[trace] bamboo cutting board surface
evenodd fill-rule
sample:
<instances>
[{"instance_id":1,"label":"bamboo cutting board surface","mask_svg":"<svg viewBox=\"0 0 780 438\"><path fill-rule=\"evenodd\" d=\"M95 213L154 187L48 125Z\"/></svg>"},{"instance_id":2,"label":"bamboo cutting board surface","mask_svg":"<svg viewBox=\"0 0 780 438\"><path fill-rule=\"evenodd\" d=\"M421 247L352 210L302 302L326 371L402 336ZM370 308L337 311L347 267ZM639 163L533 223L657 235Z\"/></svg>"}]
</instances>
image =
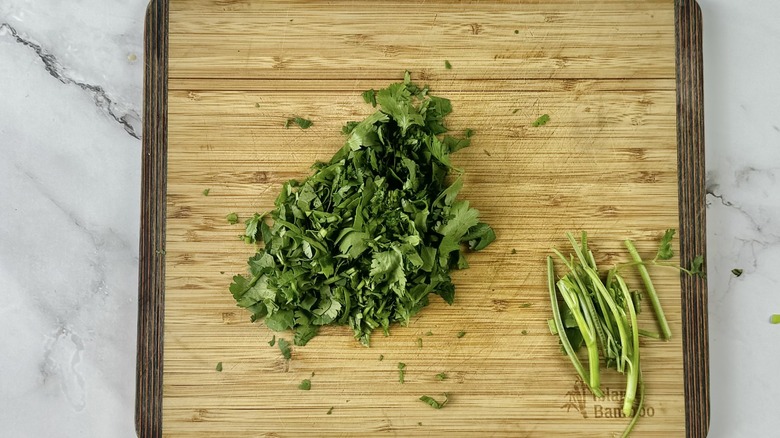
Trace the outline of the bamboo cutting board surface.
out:
<instances>
[{"instance_id":1,"label":"bamboo cutting board surface","mask_svg":"<svg viewBox=\"0 0 780 438\"><path fill-rule=\"evenodd\" d=\"M694 85L682 83L681 58L697 43L680 44L686 12L697 22L695 5L670 0L585 2L573 0L466 2L424 1L356 2L174 0L151 3L147 26L147 129L145 136L145 176L139 332L139 433L143 436L470 436L587 437L620 434L629 420L619 416L625 379L610 370L603 375L604 400L586 391L546 325L550 312L544 259L552 247L567 249L564 232L587 230L599 264L606 267L629 258L621 242L630 237L650 259L665 228L679 228L683 240L674 260L686 264L704 249L701 159L687 144L700 148L697 127L680 129L699 120L681 92ZM274 333L261 323L252 324L227 291L232 275L243 272L253 248L236 239L243 227L226 223L225 215L236 211L241 219L270 210L283 182L307 177L311 163L328 159L343 143L340 126L374 112L360 97L362 90L382 88L401 79L407 69L417 83L430 85L433 95L450 98L454 111L445 121L453 132L473 128L472 146L453 155L454 165L466 170L462 195L496 231L497 240L483 252L469 254L470 269L454 273L455 303L450 307L437 297L405 327L394 326L388 338L376 332L368 349L353 339L349 327L325 327L306 347L295 347L290 362L267 342L274 336L292 341L291 333ZM642 361L647 397L635 436L704 436L706 432L706 331L704 283L667 270L650 270L674 334L671 341L642 340ZM440 399L445 392L451 396L446 408L435 411L417 399L424 394ZM283 128L286 118L299 115L315 122L311 129ZM656 331L651 307L645 302L641 325ZM551 115L547 126L530 126L542 113ZM398 383L398 361L406 364L405 384ZM312 381L310 392L296 387L306 377ZM442 371L450 377L443 382L434 377Z\"/></svg>"}]
</instances>

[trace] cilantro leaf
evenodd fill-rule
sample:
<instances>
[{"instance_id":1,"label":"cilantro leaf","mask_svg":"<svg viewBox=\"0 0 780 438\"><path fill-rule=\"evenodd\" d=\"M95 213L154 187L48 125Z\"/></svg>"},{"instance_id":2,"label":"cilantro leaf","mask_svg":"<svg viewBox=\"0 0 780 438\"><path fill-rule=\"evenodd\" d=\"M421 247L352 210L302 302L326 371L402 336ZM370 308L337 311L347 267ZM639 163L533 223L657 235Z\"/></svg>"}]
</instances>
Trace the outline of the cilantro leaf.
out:
<instances>
[{"instance_id":1,"label":"cilantro leaf","mask_svg":"<svg viewBox=\"0 0 780 438\"><path fill-rule=\"evenodd\" d=\"M442 372L443 373L440 373L435 376L437 380L442 381L447 379L448 377L446 373Z\"/></svg>"},{"instance_id":2,"label":"cilantro leaf","mask_svg":"<svg viewBox=\"0 0 780 438\"><path fill-rule=\"evenodd\" d=\"M447 60L445 60L444 63L445 69L452 69L452 67L451 63Z\"/></svg>"},{"instance_id":3,"label":"cilantro leaf","mask_svg":"<svg viewBox=\"0 0 780 438\"><path fill-rule=\"evenodd\" d=\"M298 389L307 391L311 389L311 380L309 379L303 379L299 385L298 384Z\"/></svg>"},{"instance_id":4,"label":"cilantro leaf","mask_svg":"<svg viewBox=\"0 0 780 438\"><path fill-rule=\"evenodd\" d=\"M655 259L662 260L668 260L672 258L674 254L672 249L671 242L675 234L675 229L667 229L664 235L661 240L657 254Z\"/></svg>"},{"instance_id":5,"label":"cilantro leaf","mask_svg":"<svg viewBox=\"0 0 780 438\"><path fill-rule=\"evenodd\" d=\"M441 409L447 404L448 400L448 393L443 393L444 399L441 403L425 394L418 399L427 404L435 409Z\"/></svg>"},{"instance_id":6,"label":"cilantro leaf","mask_svg":"<svg viewBox=\"0 0 780 438\"><path fill-rule=\"evenodd\" d=\"M226 218L227 222L232 225L235 224L237 224L239 219L237 214L235 213L231 213L226 216Z\"/></svg>"},{"instance_id":7,"label":"cilantro leaf","mask_svg":"<svg viewBox=\"0 0 780 438\"><path fill-rule=\"evenodd\" d=\"M770 319L770 323L775 324L780 324L780 314L773 314Z\"/></svg>"},{"instance_id":8,"label":"cilantro leaf","mask_svg":"<svg viewBox=\"0 0 780 438\"><path fill-rule=\"evenodd\" d=\"M695 275L701 278L706 278L706 274L703 269L704 259L703 255L697 255L693 260L691 264L690 271L691 275Z\"/></svg>"},{"instance_id":9,"label":"cilantro leaf","mask_svg":"<svg viewBox=\"0 0 780 438\"><path fill-rule=\"evenodd\" d=\"M203 196L208 196L210 192L210 188L207 188L202 191Z\"/></svg>"},{"instance_id":10,"label":"cilantro leaf","mask_svg":"<svg viewBox=\"0 0 780 438\"><path fill-rule=\"evenodd\" d=\"M376 96L376 92L373 88L365 91L361 94L365 102L370 104L374 107L378 106L377 105Z\"/></svg>"},{"instance_id":11,"label":"cilantro leaf","mask_svg":"<svg viewBox=\"0 0 780 438\"><path fill-rule=\"evenodd\" d=\"M401 362L399 362L397 366L398 367L399 375L399 381L402 385L403 384L405 379L405 372L406 364Z\"/></svg>"},{"instance_id":12,"label":"cilantro leaf","mask_svg":"<svg viewBox=\"0 0 780 438\"><path fill-rule=\"evenodd\" d=\"M743 273L743 269L740 269L736 268L731 270L732 274L736 277L740 277Z\"/></svg>"},{"instance_id":13,"label":"cilantro leaf","mask_svg":"<svg viewBox=\"0 0 780 438\"><path fill-rule=\"evenodd\" d=\"M218 362L215 368L217 372L222 372L223 368L223 366L222 362Z\"/></svg>"}]
</instances>

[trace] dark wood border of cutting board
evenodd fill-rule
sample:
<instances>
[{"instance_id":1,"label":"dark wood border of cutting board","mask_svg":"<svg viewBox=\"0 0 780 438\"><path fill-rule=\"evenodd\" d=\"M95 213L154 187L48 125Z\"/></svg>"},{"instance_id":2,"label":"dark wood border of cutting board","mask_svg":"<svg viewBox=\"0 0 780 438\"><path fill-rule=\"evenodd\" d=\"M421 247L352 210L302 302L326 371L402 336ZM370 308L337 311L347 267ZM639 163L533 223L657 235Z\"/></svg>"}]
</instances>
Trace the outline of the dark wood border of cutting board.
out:
<instances>
[{"instance_id":1,"label":"dark wood border of cutting board","mask_svg":"<svg viewBox=\"0 0 780 438\"><path fill-rule=\"evenodd\" d=\"M138 436L142 438L162 437L162 406L165 245L167 142L168 0L151 0L147 10L145 24L145 51L141 220L140 225L137 367L135 422ZM687 266L695 256L706 254L706 222L704 160L702 26L701 10L695 0L675 0L677 101L677 120L681 262ZM700 278L681 275L682 297L684 382L686 413L686 435L690 438L707 437L709 425L709 375L706 280Z\"/></svg>"}]
</instances>

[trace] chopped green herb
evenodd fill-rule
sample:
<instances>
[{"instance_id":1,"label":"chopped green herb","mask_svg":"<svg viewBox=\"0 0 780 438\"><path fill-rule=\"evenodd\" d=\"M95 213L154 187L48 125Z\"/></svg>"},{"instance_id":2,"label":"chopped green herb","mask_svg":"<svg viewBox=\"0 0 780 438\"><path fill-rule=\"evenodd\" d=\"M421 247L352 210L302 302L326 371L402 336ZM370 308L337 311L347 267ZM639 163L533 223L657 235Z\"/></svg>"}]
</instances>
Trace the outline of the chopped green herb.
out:
<instances>
[{"instance_id":1,"label":"chopped green herb","mask_svg":"<svg viewBox=\"0 0 780 438\"><path fill-rule=\"evenodd\" d=\"M273 347L275 345L276 341L276 337L277 336L273 335L272 339L268 342L269 346Z\"/></svg>"},{"instance_id":2,"label":"chopped green herb","mask_svg":"<svg viewBox=\"0 0 780 438\"><path fill-rule=\"evenodd\" d=\"M297 125L302 129L307 129L313 125L313 121L296 116L286 120L284 127L287 128L293 123Z\"/></svg>"},{"instance_id":3,"label":"chopped green herb","mask_svg":"<svg viewBox=\"0 0 780 438\"><path fill-rule=\"evenodd\" d=\"M259 103L255 103L255 107L258 108L260 108L260 104Z\"/></svg>"},{"instance_id":4,"label":"chopped green herb","mask_svg":"<svg viewBox=\"0 0 780 438\"><path fill-rule=\"evenodd\" d=\"M280 338L277 343L280 350L283 356L286 360L290 360L291 358L291 352L290 345L288 341L282 338Z\"/></svg>"},{"instance_id":5,"label":"chopped green herb","mask_svg":"<svg viewBox=\"0 0 780 438\"><path fill-rule=\"evenodd\" d=\"M529 330L525 330L525 329L521 331L521 334L524 335L528 335L529 332L527 331Z\"/></svg>"},{"instance_id":6,"label":"chopped green herb","mask_svg":"<svg viewBox=\"0 0 780 438\"><path fill-rule=\"evenodd\" d=\"M511 254L515 255L516 253L517 255L517 250L513 248L511 251Z\"/></svg>"},{"instance_id":7,"label":"chopped green herb","mask_svg":"<svg viewBox=\"0 0 780 438\"><path fill-rule=\"evenodd\" d=\"M416 343L418 348L422 348L423 344L422 338L417 338Z\"/></svg>"},{"instance_id":8,"label":"chopped green herb","mask_svg":"<svg viewBox=\"0 0 780 438\"><path fill-rule=\"evenodd\" d=\"M217 372L222 372L223 368L223 366L222 362L218 362L215 369L216 369Z\"/></svg>"},{"instance_id":9,"label":"chopped green herb","mask_svg":"<svg viewBox=\"0 0 780 438\"><path fill-rule=\"evenodd\" d=\"M334 407L329 407L331 408L327 411L327 415L331 415L334 409Z\"/></svg>"},{"instance_id":10,"label":"chopped green herb","mask_svg":"<svg viewBox=\"0 0 780 438\"><path fill-rule=\"evenodd\" d=\"M535 120L532 124L533 127L539 127L544 125L549 122L550 118L549 114L544 114Z\"/></svg>"},{"instance_id":11,"label":"chopped green herb","mask_svg":"<svg viewBox=\"0 0 780 438\"><path fill-rule=\"evenodd\" d=\"M519 30L515 29L517 30L514 30L514 34L519 34Z\"/></svg>"},{"instance_id":12,"label":"chopped green herb","mask_svg":"<svg viewBox=\"0 0 780 438\"><path fill-rule=\"evenodd\" d=\"M397 366L398 366L399 374L399 381L402 385L404 383L405 373L406 364L399 362Z\"/></svg>"},{"instance_id":13,"label":"chopped green herb","mask_svg":"<svg viewBox=\"0 0 780 438\"><path fill-rule=\"evenodd\" d=\"M372 107L376 107L377 103L376 98L376 92L372 87L372 89L364 91L362 94L363 100L364 98L365 103L368 103L372 105Z\"/></svg>"},{"instance_id":14,"label":"chopped green herb","mask_svg":"<svg viewBox=\"0 0 780 438\"><path fill-rule=\"evenodd\" d=\"M424 424L422 422L418 422L417 424L418 426L422 426Z\"/></svg>"},{"instance_id":15,"label":"chopped green herb","mask_svg":"<svg viewBox=\"0 0 780 438\"><path fill-rule=\"evenodd\" d=\"M770 321L773 324L780 324L780 314L775 314L771 316Z\"/></svg>"},{"instance_id":16,"label":"chopped green herb","mask_svg":"<svg viewBox=\"0 0 780 438\"><path fill-rule=\"evenodd\" d=\"M519 110L519 108L517 108L513 110L512 113L512 114L516 114Z\"/></svg>"},{"instance_id":17,"label":"chopped green herb","mask_svg":"<svg viewBox=\"0 0 780 438\"><path fill-rule=\"evenodd\" d=\"M474 130L469 128L464 131L464 136L467 138L469 138L473 136L474 134Z\"/></svg>"},{"instance_id":18,"label":"chopped green herb","mask_svg":"<svg viewBox=\"0 0 780 438\"><path fill-rule=\"evenodd\" d=\"M381 354L379 355L379 359L377 360L382 361L384 360L384 356L385 355Z\"/></svg>"},{"instance_id":19,"label":"chopped green herb","mask_svg":"<svg viewBox=\"0 0 780 438\"><path fill-rule=\"evenodd\" d=\"M465 331L461 331L457 333L457 337L459 338L463 338L465 336L466 332Z\"/></svg>"},{"instance_id":20,"label":"chopped green herb","mask_svg":"<svg viewBox=\"0 0 780 438\"><path fill-rule=\"evenodd\" d=\"M202 191L203 196L208 196L210 191L210 188L207 188Z\"/></svg>"},{"instance_id":21,"label":"chopped green herb","mask_svg":"<svg viewBox=\"0 0 780 438\"><path fill-rule=\"evenodd\" d=\"M440 381L446 380L448 377L446 373L443 372L435 375L436 379Z\"/></svg>"},{"instance_id":22,"label":"chopped green herb","mask_svg":"<svg viewBox=\"0 0 780 438\"><path fill-rule=\"evenodd\" d=\"M311 383L310 379L303 379L299 385L298 384L298 389L307 391L311 389Z\"/></svg>"},{"instance_id":23,"label":"chopped green herb","mask_svg":"<svg viewBox=\"0 0 780 438\"><path fill-rule=\"evenodd\" d=\"M452 69L452 67L451 63L447 60L444 61L445 69Z\"/></svg>"},{"instance_id":24,"label":"chopped green herb","mask_svg":"<svg viewBox=\"0 0 780 438\"><path fill-rule=\"evenodd\" d=\"M432 336L433 334L433 332L431 331L429 331L424 334L427 336Z\"/></svg>"},{"instance_id":25,"label":"chopped green herb","mask_svg":"<svg viewBox=\"0 0 780 438\"><path fill-rule=\"evenodd\" d=\"M732 274L736 277L740 277L743 273L743 269L740 269L736 268L731 270Z\"/></svg>"},{"instance_id":26,"label":"chopped green herb","mask_svg":"<svg viewBox=\"0 0 780 438\"><path fill-rule=\"evenodd\" d=\"M483 151L487 156L492 157L492 155L488 150L484 149L483 150Z\"/></svg>"},{"instance_id":27,"label":"chopped green herb","mask_svg":"<svg viewBox=\"0 0 780 438\"><path fill-rule=\"evenodd\" d=\"M448 393L443 393L444 399L441 403L425 394L418 399L427 404L435 409L440 409L446 405L448 401Z\"/></svg>"},{"instance_id":28,"label":"chopped green herb","mask_svg":"<svg viewBox=\"0 0 780 438\"><path fill-rule=\"evenodd\" d=\"M219 271L221 272L219 273L224 275L225 273L225 271Z\"/></svg>"},{"instance_id":29,"label":"chopped green herb","mask_svg":"<svg viewBox=\"0 0 780 438\"><path fill-rule=\"evenodd\" d=\"M294 330L294 345L302 346L315 336L321 326L329 324L348 325L361 343L369 346L371 333L378 328L387 333L394 322L405 325L428 304L432 294L438 295L449 304L453 302L455 290L450 271L467 267L466 252L482 250L496 238L494 231L479 219L479 212L457 196L464 182L461 170L452 183L447 175L454 169L450 157L453 152L469 145L470 139L447 135L443 118L452 111L450 100L428 95L428 88L415 85L407 72L403 81L375 92L378 110L359 123L348 124L346 142L329 161L316 163L312 175L302 181L292 180L284 184L271 212L251 217L242 240L259 243L258 252L248 259L248 274L234 276L229 290L239 305L250 312L252 321L261 320L274 331Z\"/></svg>"},{"instance_id":30,"label":"chopped green herb","mask_svg":"<svg viewBox=\"0 0 780 438\"><path fill-rule=\"evenodd\" d=\"M239 220L238 215L235 213L231 213L226 216L226 219L229 224L237 224Z\"/></svg>"},{"instance_id":31,"label":"chopped green herb","mask_svg":"<svg viewBox=\"0 0 780 438\"><path fill-rule=\"evenodd\" d=\"M532 303L528 302L524 303L519 306L522 308L528 308L532 306Z\"/></svg>"}]
</instances>

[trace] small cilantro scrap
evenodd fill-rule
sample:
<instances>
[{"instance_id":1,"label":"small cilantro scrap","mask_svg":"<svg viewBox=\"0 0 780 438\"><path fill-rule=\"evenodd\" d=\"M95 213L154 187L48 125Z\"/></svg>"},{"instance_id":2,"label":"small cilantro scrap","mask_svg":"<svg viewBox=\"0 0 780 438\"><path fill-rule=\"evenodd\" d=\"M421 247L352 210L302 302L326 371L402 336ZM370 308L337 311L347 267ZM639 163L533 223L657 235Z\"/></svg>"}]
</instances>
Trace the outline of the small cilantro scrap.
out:
<instances>
[{"instance_id":1,"label":"small cilantro scrap","mask_svg":"<svg viewBox=\"0 0 780 438\"><path fill-rule=\"evenodd\" d=\"M307 129L313 125L313 121L296 116L295 117L287 119L284 125L285 128L289 128L292 124L296 124L302 129Z\"/></svg>"},{"instance_id":2,"label":"small cilantro scrap","mask_svg":"<svg viewBox=\"0 0 780 438\"><path fill-rule=\"evenodd\" d=\"M461 331L459 332L458 332L456 336L458 337L456 338L463 338L465 336L466 332L465 331Z\"/></svg>"},{"instance_id":3,"label":"small cilantro scrap","mask_svg":"<svg viewBox=\"0 0 780 438\"><path fill-rule=\"evenodd\" d=\"M237 304L250 312L252 321L262 320L274 331L294 330L294 345L302 346L315 336L321 326L329 324L348 325L361 343L369 346L371 333L378 328L388 335L391 324L408 325L411 318L427 305L431 294L438 295L449 304L453 302L455 289L449 271L467 268L466 252L482 250L497 238L492 228L479 220L479 212L457 196L463 185L463 171L452 166L450 154L470 145L471 129L462 137L447 135L444 119L452 110L450 100L429 95L429 90L412 82L407 71L403 81L374 92L363 93L363 99L372 105L375 99L379 109L361 122L348 122L341 131L347 136L345 143L328 162L314 163L312 175L302 181L292 180L284 183L270 213L254 216L247 221L243 241L259 244L259 251L248 260L248 274L234 276L229 289Z\"/></svg>"},{"instance_id":4,"label":"small cilantro scrap","mask_svg":"<svg viewBox=\"0 0 780 438\"><path fill-rule=\"evenodd\" d=\"M276 341L276 337L277 336L273 335L272 339L268 342L269 346L273 347L275 345Z\"/></svg>"},{"instance_id":5,"label":"small cilantro scrap","mask_svg":"<svg viewBox=\"0 0 780 438\"><path fill-rule=\"evenodd\" d=\"M222 372L223 368L223 366L222 362L218 362L215 368L217 372Z\"/></svg>"},{"instance_id":6,"label":"small cilantro scrap","mask_svg":"<svg viewBox=\"0 0 780 438\"><path fill-rule=\"evenodd\" d=\"M311 380L309 379L303 379L299 385L298 384L298 389L307 391L311 389Z\"/></svg>"},{"instance_id":7,"label":"small cilantro scrap","mask_svg":"<svg viewBox=\"0 0 780 438\"><path fill-rule=\"evenodd\" d=\"M233 212L234 213L229 213L226 217L227 222L232 225L237 224L239 220L237 213Z\"/></svg>"},{"instance_id":8,"label":"small cilantro scrap","mask_svg":"<svg viewBox=\"0 0 780 438\"><path fill-rule=\"evenodd\" d=\"M775 314L771 316L770 321L773 324L780 324L780 314Z\"/></svg>"},{"instance_id":9,"label":"small cilantro scrap","mask_svg":"<svg viewBox=\"0 0 780 438\"><path fill-rule=\"evenodd\" d=\"M329 407L331 408L327 411L326 415L331 415L334 409L334 407Z\"/></svg>"},{"instance_id":10,"label":"small cilantro scrap","mask_svg":"<svg viewBox=\"0 0 780 438\"><path fill-rule=\"evenodd\" d=\"M405 372L406 364L401 362L399 362L397 366L398 367L399 375L399 383L403 384L405 380Z\"/></svg>"},{"instance_id":11,"label":"small cilantro scrap","mask_svg":"<svg viewBox=\"0 0 780 438\"><path fill-rule=\"evenodd\" d=\"M447 404L448 400L448 393L443 393L444 399L441 403L425 394L418 399L427 404L435 409L441 409Z\"/></svg>"},{"instance_id":12,"label":"small cilantro scrap","mask_svg":"<svg viewBox=\"0 0 780 438\"><path fill-rule=\"evenodd\" d=\"M731 270L731 273L736 277L740 277L743 273L743 269L735 268Z\"/></svg>"},{"instance_id":13,"label":"small cilantro scrap","mask_svg":"<svg viewBox=\"0 0 780 438\"><path fill-rule=\"evenodd\" d=\"M543 114L543 115L537 118L532 124L533 127L539 127L544 125L549 122L550 118L551 117L547 114Z\"/></svg>"},{"instance_id":14,"label":"small cilantro scrap","mask_svg":"<svg viewBox=\"0 0 780 438\"><path fill-rule=\"evenodd\" d=\"M445 69L449 70L453 68L452 67L451 63L447 60L445 60L444 63Z\"/></svg>"},{"instance_id":15,"label":"small cilantro scrap","mask_svg":"<svg viewBox=\"0 0 780 438\"><path fill-rule=\"evenodd\" d=\"M435 375L436 379L440 381L446 380L448 377L449 376L445 373L443 372Z\"/></svg>"},{"instance_id":16,"label":"small cilantro scrap","mask_svg":"<svg viewBox=\"0 0 780 438\"><path fill-rule=\"evenodd\" d=\"M674 253L671 246L671 242L675 234L675 229L667 229L661 240L655 259L658 260L668 260L672 258Z\"/></svg>"},{"instance_id":17,"label":"small cilantro scrap","mask_svg":"<svg viewBox=\"0 0 780 438\"><path fill-rule=\"evenodd\" d=\"M283 356L286 360L290 360L291 358L291 352L290 345L288 341L282 338L279 338L277 344Z\"/></svg>"},{"instance_id":18,"label":"small cilantro scrap","mask_svg":"<svg viewBox=\"0 0 780 438\"><path fill-rule=\"evenodd\" d=\"M203 196L208 196L210 192L210 188L207 188L202 191Z\"/></svg>"}]
</instances>

